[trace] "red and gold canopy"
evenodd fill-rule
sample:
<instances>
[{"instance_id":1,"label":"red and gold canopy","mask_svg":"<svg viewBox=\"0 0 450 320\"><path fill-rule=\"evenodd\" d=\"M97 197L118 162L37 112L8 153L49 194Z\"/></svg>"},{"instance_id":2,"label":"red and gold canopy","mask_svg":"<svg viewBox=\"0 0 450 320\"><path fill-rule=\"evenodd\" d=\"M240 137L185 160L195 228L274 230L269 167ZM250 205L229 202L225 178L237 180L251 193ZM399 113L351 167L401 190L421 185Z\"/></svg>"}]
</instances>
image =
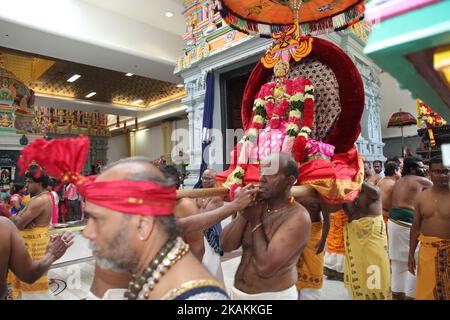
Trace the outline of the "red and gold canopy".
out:
<instances>
[{"instance_id":1,"label":"red and gold canopy","mask_svg":"<svg viewBox=\"0 0 450 320\"><path fill-rule=\"evenodd\" d=\"M413 125L417 124L417 121L415 117L411 114L407 112L400 111L393 114L390 118L388 123L388 127L401 127Z\"/></svg>"},{"instance_id":2,"label":"red and gold canopy","mask_svg":"<svg viewBox=\"0 0 450 320\"><path fill-rule=\"evenodd\" d=\"M295 15L290 7L294 6L299 6L299 21L301 34L309 34L316 35L341 30L346 28L361 20L364 14L364 1L360 0L289 0L219 0L220 5L219 9L225 21L234 28L247 33L254 34L258 34L263 37L271 37L271 34L281 31L285 31L294 25Z\"/></svg>"}]
</instances>

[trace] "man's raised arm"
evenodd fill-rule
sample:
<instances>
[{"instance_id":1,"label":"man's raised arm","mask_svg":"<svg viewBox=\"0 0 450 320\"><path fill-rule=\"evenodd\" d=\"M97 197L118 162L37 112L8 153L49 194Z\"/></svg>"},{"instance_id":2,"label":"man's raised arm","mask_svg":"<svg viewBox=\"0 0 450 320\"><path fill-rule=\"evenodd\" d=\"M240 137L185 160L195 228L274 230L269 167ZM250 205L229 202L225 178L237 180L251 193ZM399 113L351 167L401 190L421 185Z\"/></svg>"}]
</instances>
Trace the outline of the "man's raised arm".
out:
<instances>
[{"instance_id":1,"label":"man's raised arm","mask_svg":"<svg viewBox=\"0 0 450 320\"><path fill-rule=\"evenodd\" d=\"M35 198L30 201L26 207L15 216L11 218L11 220L16 226L19 230L23 230L24 229L34 220L40 215L42 211L42 207L45 205L44 200L45 199L39 198Z\"/></svg>"},{"instance_id":2,"label":"man's raised arm","mask_svg":"<svg viewBox=\"0 0 450 320\"><path fill-rule=\"evenodd\" d=\"M7 273L3 271L10 269L20 280L31 284L43 276L48 270L53 262L61 258L66 251L73 243L73 235L69 234L58 235L50 240L45 256L41 260L33 261L28 252L27 248L23 242L19 232L12 222L7 219L0 218L0 228L2 235L1 237L3 241L0 265L0 301L5 294L4 289L6 286L6 279L2 278Z\"/></svg>"}]
</instances>

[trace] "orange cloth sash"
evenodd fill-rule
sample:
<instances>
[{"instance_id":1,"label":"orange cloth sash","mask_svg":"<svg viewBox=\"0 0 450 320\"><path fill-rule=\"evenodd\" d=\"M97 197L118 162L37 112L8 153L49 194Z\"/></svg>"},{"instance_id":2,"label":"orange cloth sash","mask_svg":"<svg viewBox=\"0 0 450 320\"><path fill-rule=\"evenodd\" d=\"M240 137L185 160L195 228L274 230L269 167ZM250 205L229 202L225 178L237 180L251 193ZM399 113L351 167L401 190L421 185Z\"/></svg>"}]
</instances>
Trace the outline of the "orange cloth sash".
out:
<instances>
[{"instance_id":1,"label":"orange cloth sash","mask_svg":"<svg viewBox=\"0 0 450 320\"><path fill-rule=\"evenodd\" d=\"M330 215L330 225L329 232L327 238L327 243L326 248L327 252L332 253L343 254L345 253L344 240L344 226L348 223L348 219L346 215L342 209Z\"/></svg>"}]
</instances>

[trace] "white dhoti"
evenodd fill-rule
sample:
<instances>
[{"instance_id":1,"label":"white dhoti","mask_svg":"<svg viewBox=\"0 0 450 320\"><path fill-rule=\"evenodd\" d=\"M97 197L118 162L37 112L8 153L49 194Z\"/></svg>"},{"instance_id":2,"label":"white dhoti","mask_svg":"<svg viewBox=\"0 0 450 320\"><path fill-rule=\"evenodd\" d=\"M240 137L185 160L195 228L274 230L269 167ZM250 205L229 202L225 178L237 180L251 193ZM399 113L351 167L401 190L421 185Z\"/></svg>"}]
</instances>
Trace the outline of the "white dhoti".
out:
<instances>
[{"instance_id":1,"label":"white dhoti","mask_svg":"<svg viewBox=\"0 0 450 320\"><path fill-rule=\"evenodd\" d=\"M205 250L204 255L202 261L203 264L208 270L216 279L218 281L223 283L224 281L223 276L223 272L221 266L221 256L214 251L214 250L206 239L206 237L204 237L204 246Z\"/></svg>"},{"instance_id":2,"label":"white dhoti","mask_svg":"<svg viewBox=\"0 0 450 320\"><path fill-rule=\"evenodd\" d=\"M127 290L128 289L117 288L119 289L108 289L105 293L103 297L104 298L100 298L95 295L90 291L88 293L85 299L86 300L124 300L124 295Z\"/></svg>"},{"instance_id":3,"label":"white dhoti","mask_svg":"<svg viewBox=\"0 0 450 320\"><path fill-rule=\"evenodd\" d=\"M408 271L408 267L409 245L411 224L406 222L389 219L387 223L388 235L388 242L389 256L391 261L392 283L392 292L399 293L404 293L408 297L415 297L416 277ZM415 253L415 260L418 261L418 247Z\"/></svg>"},{"instance_id":4,"label":"white dhoti","mask_svg":"<svg viewBox=\"0 0 450 320\"><path fill-rule=\"evenodd\" d=\"M18 300L54 300L55 298L53 294L49 291L47 292L23 292L19 294Z\"/></svg>"},{"instance_id":5,"label":"white dhoti","mask_svg":"<svg viewBox=\"0 0 450 320\"><path fill-rule=\"evenodd\" d=\"M299 296L298 300L322 300L322 288L318 289L308 288L301 288L303 289L299 290Z\"/></svg>"},{"instance_id":6,"label":"white dhoti","mask_svg":"<svg viewBox=\"0 0 450 320\"><path fill-rule=\"evenodd\" d=\"M324 266L332 270L336 271L340 273L344 273L345 269L345 256L344 254L332 253L326 251L324 257Z\"/></svg>"},{"instance_id":7,"label":"white dhoti","mask_svg":"<svg viewBox=\"0 0 450 320\"><path fill-rule=\"evenodd\" d=\"M298 293L295 285L285 290L274 292L266 292L254 294L250 294L243 292L238 289L233 285L231 288L231 292L230 296L232 300L298 300Z\"/></svg>"}]
</instances>

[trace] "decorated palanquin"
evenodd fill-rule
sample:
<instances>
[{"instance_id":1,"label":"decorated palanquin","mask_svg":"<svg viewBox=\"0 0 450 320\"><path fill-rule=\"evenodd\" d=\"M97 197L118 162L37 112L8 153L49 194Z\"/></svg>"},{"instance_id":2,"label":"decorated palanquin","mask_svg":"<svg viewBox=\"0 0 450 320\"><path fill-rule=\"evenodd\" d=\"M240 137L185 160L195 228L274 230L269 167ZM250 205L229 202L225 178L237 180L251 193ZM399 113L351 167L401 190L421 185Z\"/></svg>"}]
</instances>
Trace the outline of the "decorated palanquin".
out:
<instances>
[{"instance_id":1,"label":"decorated palanquin","mask_svg":"<svg viewBox=\"0 0 450 320\"><path fill-rule=\"evenodd\" d=\"M246 86L242 103L242 119L245 132L244 136L231 153L231 163L229 169L217 176L217 182L232 191L244 184L259 182L259 163L266 156L274 152L285 152L291 154L298 163L300 171L297 184L312 186L327 203L335 204L354 200L359 193L364 177L362 161L356 149L355 142L360 132L360 122L364 109L364 86L360 75L355 65L345 52L334 44L324 39L298 34L298 24L273 34L274 43L252 72Z\"/></svg>"},{"instance_id":2,"label":"decorated palanquin","mask_svg":"<svg viewBox=\"0 0 450 320\"><path fill-rule=\"evenodd\" d=\"M441 154L440 148L442 144L450 143L450 127L444 119L437 113L433 111L431 107L427 105L420 99L416 99L417 111L418 136L422 137L422 142L416 152L425 159L427 159L433 156Z\"/></svg>"}]
</instances>

